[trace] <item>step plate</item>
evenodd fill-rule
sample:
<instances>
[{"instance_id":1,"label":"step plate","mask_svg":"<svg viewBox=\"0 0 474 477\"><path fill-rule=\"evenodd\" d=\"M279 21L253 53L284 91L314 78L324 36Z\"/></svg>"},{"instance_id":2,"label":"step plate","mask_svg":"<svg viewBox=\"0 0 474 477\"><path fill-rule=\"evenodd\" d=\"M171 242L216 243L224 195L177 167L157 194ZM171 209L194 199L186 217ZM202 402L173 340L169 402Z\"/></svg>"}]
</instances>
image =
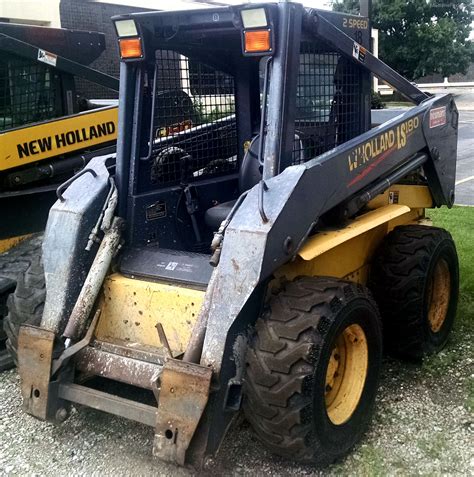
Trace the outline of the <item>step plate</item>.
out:
<instances>
[{"instance_id":1,"label":"step plate","mask_svg":"<svg viewBox=\"0 0 474 477\"><path fill-rule=\"evenodd\" d=\"M130 248L124 250L121 260L120 270L124 275L142 277L152 279L183 283L202 287L206 287L210 279L213 269L209 263L210 255L164 249L153 246L148 247Z\"/></svg>"}]
</instances>

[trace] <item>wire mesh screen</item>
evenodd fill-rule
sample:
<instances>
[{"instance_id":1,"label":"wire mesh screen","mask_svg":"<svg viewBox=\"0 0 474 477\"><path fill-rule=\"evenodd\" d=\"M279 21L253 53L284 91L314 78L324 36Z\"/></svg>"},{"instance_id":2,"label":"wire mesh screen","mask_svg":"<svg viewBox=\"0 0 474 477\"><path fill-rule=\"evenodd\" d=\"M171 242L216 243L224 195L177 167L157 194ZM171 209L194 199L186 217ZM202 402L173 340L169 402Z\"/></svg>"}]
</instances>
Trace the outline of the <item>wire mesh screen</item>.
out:
<instances>
[{"instance_id":1,"label":"wire mesh screen","mask_svg":"<svg viewBox=\"0 0 474 477\"><path fill-rule=\"evenodd\" d=\"M172 51L159 50L156 57L153 123L153 154L151 176L152 183L169 184L232 172L237 169L237 134L235 114L235 95L234 80L232 76L196 60L190 59Z\"/></svg>"},{"instance_id":2,"label":"wire mesh screen","mask_svg":"<svg viewBox=\"0 0 474 477\"><path fill-rule=\"evenodd\" d=\"M301 47L298 79L297 83L296 114L296 131L297 143L295 147L294 162L298 163L306 161L325 152L359 134L360 127L359 112L361 93L361 87L359 71L356 65L334 52L323 51L319 46L311 43L302 43Z\"/></svg>"},{"instance_id":3,"label":"wire mesh screen","mask_svg":"<svg viewBox=\"0 0 474 477\"><path fill-rule=\"evenodd\" d=\"M92 105L103 106L114 105L118 105L118 91L116 92L107 88L98 85L92 81L83 79L78 76L74 76L75 102L75 107L77 107L78 111L83 111L91 109Z\"/></svg>"},{"instance_id":4,"label":"wire mesh screen","mask_svg":"<svg viewBox=\"0 0 474 477\"><path fill-rule=\"evenodd\" d=\"M0 131L21 126L27 124L54 118L62 115L59 78L49 67L12 55L4 54L0 60Z\"/></svg>"}]
</instances>

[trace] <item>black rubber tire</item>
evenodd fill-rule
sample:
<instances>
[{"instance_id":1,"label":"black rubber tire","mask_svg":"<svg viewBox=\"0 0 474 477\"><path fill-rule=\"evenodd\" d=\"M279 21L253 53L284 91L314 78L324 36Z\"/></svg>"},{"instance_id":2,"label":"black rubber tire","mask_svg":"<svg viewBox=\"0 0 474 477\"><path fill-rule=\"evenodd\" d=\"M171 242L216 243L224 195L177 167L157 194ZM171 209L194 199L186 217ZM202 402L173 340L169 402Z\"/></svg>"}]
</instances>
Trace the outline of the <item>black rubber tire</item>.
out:
<instances>
[{"instance_id":1,"label":"black rubber tire","mask_svg":"<svg viewBox=\"0 0 474 477\"><path fill-rule=\"evenodd\" d=\"M397 226L384 240L374 256L369 285L379 306L383 320L385 345L388 351L395 356L418 361L425 355L437 352L445 346L452 328L456 313L459 289L459 268L456 247L449 232L441 228L419 225ZM428 286L439 259L444 259L450 270L450 297L446 317L439 331L433 333L428 320L429 301L428 294Z\"/></svg>"},{"instance_id":2,"label":"black rubber tire","mask_svg":"<svg viewBox=\"0 0 474 477\"><path fill-rule=\"evenodd\" d=\"M40 325L46 296L45 280L40 251L36 254L31 256L29 265L26 271L18 277L17 285L15 291L8 298L7 303L8 313L4 320L4 330L7 336L6 348L12 357L15 365L17 365L17 359L18 337L19 329L22 324Z\"/></svg>"},{"instance_id":3,"label":"black rubber tire","mask_svg":"<svg viewBox=\"0 0 474 477\"><path fill-rule=\"evenodd\" d=\"M7 306L6 302L11 290L3 292L0 296L0 372L10 369L15 366L12 358L9 352L6 348L7 335L4 331L3 326L3 320L7 313ZM14 290L15 284L12 279L12 286Z\"/></svg>"},{"instance_id":4,"label":"black rubber tire","mask_svg":"<svg viewBox=\"0 0 474 477\"><path fill-rule=\"evenodd\" d=\"M381 322L377 306L366 287L333 278L302 277L286 284L284 288L270 299L262 317L258 319L247 353L243 408L247 419L260 438L271 452L290 459L322 466L328 465L346 454L362 436L370 423L378 386L382 354L382 337ZM360 400L351 416L345 423L334 425L328 417L325 401L326 372L334 341L340 332L352 323L360 324L366 335L369 355L367 373Z\"/></svg>"},{"instance_id":5,"label":"black rubber tire","mask_svg":"<svg viewBox=\"0 0 474 477\"><path fill-rule=\"evenodd\" d=\"M31 265L32 258L41 254L42 234L36 234L22 241L17 245L0 255L0 277L9 279L13 281L14 285L11 291L1 296L0 300L2 304L0 312L0 371L8 369L14 366L14 363L9 352L6 347L7 336L4 330L4 321L8 312L7 303L9 294L13 291L19 279Z\"/></svg>"}]
</instances>

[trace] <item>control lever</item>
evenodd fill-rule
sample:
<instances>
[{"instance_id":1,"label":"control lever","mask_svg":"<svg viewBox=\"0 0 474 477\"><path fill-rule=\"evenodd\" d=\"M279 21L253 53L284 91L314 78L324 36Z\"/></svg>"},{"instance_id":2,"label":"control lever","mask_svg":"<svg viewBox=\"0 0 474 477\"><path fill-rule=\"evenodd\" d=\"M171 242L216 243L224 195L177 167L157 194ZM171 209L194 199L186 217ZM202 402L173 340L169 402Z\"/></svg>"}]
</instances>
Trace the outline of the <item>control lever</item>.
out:
<instances>
[{"instance_id":1,"label":"control lever","mask_svg":"<svg viewBox=\"0 0 474 477\"><path fill-rule=\"evenodd\" d=\"M185 199L186 208L189 215L190 216L194 234L197 243L201 243L201 236L195 214L199 209L199 203L196 195L192 193L192 189L187 183L187 178L189 163L191 157L188 153L180 158L181 173L181 177L180 179Z\"/></svg>"}]
</instances>

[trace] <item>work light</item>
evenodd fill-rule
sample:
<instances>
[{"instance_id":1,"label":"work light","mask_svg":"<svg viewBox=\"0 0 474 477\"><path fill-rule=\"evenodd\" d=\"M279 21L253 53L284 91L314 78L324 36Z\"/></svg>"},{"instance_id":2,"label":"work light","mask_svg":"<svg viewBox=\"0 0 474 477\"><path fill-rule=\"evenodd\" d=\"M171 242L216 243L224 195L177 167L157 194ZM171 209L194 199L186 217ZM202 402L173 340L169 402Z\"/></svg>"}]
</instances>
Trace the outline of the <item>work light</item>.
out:
<instances>
[{"instance_id":1,"label":"work light","mask_svg":"<svg viewBox=\"0 0 474 477\"><path fill-rule=\"evenodd\" d=\"M241 10L241 16L243 25L245 29L264 27L266 27L268 23L267 21L265 9L263 8L257 8L253 9L245 9Z\"/></svg>"},{"instance_id":2,"label":"work light","mask_svg":"<svg viewBox=\"0 0 474 477\"><path fill-rule=\"evenodd\" d=\"M114 22L118 37L120 54L122 60L136 60L143 59L144 53L142 42L136 23L133 19L121 19Z\"/></svg>"},{"instance_id":3,"label":"work light","mask_svg":"<svg viewBox=\"0 0 474 477\"><path fill-rule=\"evenodd\" d=\"M247 56L258 56L271 54L273 50L273 43L272 26L267 16L266 8L261 6L256 8L244 8L240 9L240 16L242 32L242 42L243 54Z\"/></svg>"},{"instance_id":4,"label":"work light","mask_svg":"<svg viewBox=\"0 0 474 477\"><path fill-rule=\"evenodd\" d=\"M126 19L120 20L115 21L115 25L118 37L120 38L138 36L138 31L134 20L130 19Z\"/></svg>"}]
</instances>

